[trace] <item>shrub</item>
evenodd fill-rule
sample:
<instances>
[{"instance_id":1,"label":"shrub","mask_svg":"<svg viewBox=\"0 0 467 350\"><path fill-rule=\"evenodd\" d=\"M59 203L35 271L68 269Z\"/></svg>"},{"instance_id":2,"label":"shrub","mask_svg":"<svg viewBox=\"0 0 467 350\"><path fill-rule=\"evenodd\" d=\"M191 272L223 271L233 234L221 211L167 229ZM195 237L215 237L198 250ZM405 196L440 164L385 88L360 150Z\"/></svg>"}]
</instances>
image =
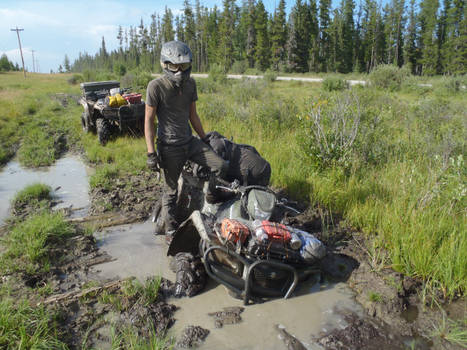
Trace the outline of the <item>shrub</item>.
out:
<instances>
[{"instance_id":1,"label":"shrub","mask_svg":"<svg viewBox=\"0 0 467 350\"><path fill-rule=\"evenodd\" d=\"M322 83L322 88L326 91L340 91L348 88L349 86L348 82L343 79L336 76L329 76L324 79Z\"/></svg>"},{"instance_id":2,"label":"shrub","mask_svg":"<svg viewBox=\"0 0 467 350\"><path fill-rule=\"evenodd\" d=\"M126 88L131 87L135 85L135 81L136 77L134 73L128 72L121 78L121 87Z\"/></svg>"},{"instance_id":3,"label":"shrub","mask_svg":"<svg viewBox=\"0 0 467 350\"><path fill-rule=\"evenodd\" d=\"M248 68L248 64L247 60L242 60L238 61L235 61L232 66L230 71L234 74L244 74L247 68Z\"/></svg>"},{"instance_id":4,"label":"shrub","mask_svg":"<svg viewBox=\"0 0 467 350\"><path fill-rule=\"evenodd\" d=\"M385 89L389 89L391 91L395 91L400 89L403 82L406 78L410 76L410 73L407 67L399 68L394 65L388 65L384 64L376 67L370 72L369 77L370 82L373 86Z\"/></svg>"},{"instance_id":5,"label":"shrub","mask_svg":"<svg viewBox=\"0 0 467 350\"><path fill-rule=\"evenodd\" d=\"M258 99L262 94L265 88L265 84L262 80L248 79L243 79L238 82L233 84L231 89L232 93L232 96L236 102L240 104L245 105L252 99Z\"/></svg>"},{"instance_id":6,"label":"shrub","mask_svg":"<svg viewBox=\"0 0 467 350\"><path fill-rule=\"evenodd\" d=\"M113 69L115 74L116 74L120 77L124 76L125 75L127 71L126 67L123 63L119 63L115 65Z\"/></svg>"},{"instance_id":7,"label":"shrub","mask_svg":"<svg viewBox=\"0 0 467 350\"><path fill-rule=\"evenodd\" d=\"M263 78L266 82L270 83L274 82L277 78L277 73L273 71L268 69L265 73L264 72Z\"/></svg>"},{"instance_id":8,"label":"shrub","mask_svg":"<svg viewBox=\"0 0 467 350\"><path fill-rule=\"evenodd\" d=\"M135 83L134 89L145 89L150 81L154 79L150 72L142 71L136 74Z\"/></svg>"},{"instance_id":9,"label":"shrub","mask_svg":"<svg viewBox=\"0 0 467 350\"><path fill-rule=\"evenodd\" d=\"M214 64L210 67L208 79L214 82L218 83L223 84L227 81L227 77L221 65L217 64Z\"/></svg>"},{"instance_id":10,"label":"shrub","mask_svg":"<svg viewBox=\"0 0 467 350\"><path fill-rule=\"evenodd\" d=\"M76 84L84 82L84 78L82 74L76 73L75 73L68 79L68 83L72 85L76 85Z\"/></svg>"},{"instance_id":11,"label":"shrub","mask_svg":"<svg viewBox=\"0 0 467 350\"><path fill-rule=\"evenodd\" d=\"M306 159L310 160L313 167L320 169L336 165L348 168L351 164L351 158L354 145L359 129L361 114L360 101L356 94L347 93L339 95L335 95L330 104L328 100L319 100L313 103L308 114L301 117L303 134L299 136L299 141Z\"/></svg>"}]
</instances>

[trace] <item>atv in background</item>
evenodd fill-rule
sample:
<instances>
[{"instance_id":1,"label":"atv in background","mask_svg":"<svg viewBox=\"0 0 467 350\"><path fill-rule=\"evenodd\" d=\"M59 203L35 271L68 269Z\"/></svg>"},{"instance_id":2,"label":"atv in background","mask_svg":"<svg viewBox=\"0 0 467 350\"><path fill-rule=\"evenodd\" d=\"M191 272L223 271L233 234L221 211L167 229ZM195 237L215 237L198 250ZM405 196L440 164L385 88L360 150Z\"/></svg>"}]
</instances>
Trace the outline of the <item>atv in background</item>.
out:
<instances>
[{"instance_id":1,"label":"atv in background","mask_svg":"<svg viewBox=\"0 0 467 350\"><path fill-rule=\"evenodd\" d=\"M84 132L93 132L97 134L100 144L105 145L112 135L119 133L126 132L135 136L144 134L144 125L145 103L141 99L141 94L129 93L129 89L121 89L119 81L101 81L99 82L88 82L80 84L82 95L79 101L83 107L84 111L81 116L81 123ZM109 101L109 98L114 95L119 94L126 100L120 105L113 106Z\"/></svg>"}]
</instances>

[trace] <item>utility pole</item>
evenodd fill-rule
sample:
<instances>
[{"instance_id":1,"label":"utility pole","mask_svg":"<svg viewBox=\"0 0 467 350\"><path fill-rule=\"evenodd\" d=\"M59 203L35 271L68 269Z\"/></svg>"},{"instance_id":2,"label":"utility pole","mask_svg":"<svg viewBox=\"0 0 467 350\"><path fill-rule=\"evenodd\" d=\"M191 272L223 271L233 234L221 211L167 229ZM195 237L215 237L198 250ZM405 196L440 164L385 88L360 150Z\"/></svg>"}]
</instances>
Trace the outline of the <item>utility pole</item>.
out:
<instances>
[{"instance_id":1,"label":"utility pole","mask_svg":"<svg viewBox=\"0 0 467 350\"><path fill-rule=\"evenodd\" d=\"M32 51L32 55L33 67L33 71L35 74L36 69L35 71L35 65L34 54L35 50L30 50Z\"/></svg>"},{"instance_id":2,"label":"utility pole","mask_svg":"<svg viewBox=\"0 0 467 350\"><path fill-rule=\"evenodd\" d=\"M24 77L26 78L25 68L24 63L24 59L23 57L21 45L19 33L20 31L24 31L24 29L19 29L17 26L15 29L11 29L11 31L16 31L17 33L18 40L19 44L20 52L22 61L23 71Z\"/></svg>"}]
</instances>

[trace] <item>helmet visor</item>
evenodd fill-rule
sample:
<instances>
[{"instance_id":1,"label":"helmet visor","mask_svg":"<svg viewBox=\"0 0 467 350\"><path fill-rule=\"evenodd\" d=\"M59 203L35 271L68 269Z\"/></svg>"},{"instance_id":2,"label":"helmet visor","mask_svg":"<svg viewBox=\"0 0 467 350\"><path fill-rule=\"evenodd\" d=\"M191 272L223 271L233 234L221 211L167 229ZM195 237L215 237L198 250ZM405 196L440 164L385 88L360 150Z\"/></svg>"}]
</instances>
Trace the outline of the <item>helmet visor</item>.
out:
<instances>
[{"instance_id":1,"label":"helmet visor","mask_svg":"<svg viewBox=\"0 0 467 350\"><path fill-rule=\"evenodd\" d=\"M178 70L185 71L191 67L191 63L187 63L175 64L168 62L166 63L164 63L164 67L169 70L175 72L180 71Z\"/></svg>"}]
</instances>

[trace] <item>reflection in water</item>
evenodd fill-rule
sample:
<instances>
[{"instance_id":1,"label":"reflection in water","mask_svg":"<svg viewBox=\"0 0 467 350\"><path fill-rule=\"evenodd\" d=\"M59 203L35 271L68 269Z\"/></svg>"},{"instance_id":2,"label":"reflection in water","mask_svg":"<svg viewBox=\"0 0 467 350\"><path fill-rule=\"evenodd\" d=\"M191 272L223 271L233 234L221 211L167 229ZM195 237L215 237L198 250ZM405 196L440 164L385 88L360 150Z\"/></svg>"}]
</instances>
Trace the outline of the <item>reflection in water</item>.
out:
<instances>
[{"instance_id":1,"label":"reflection in water","mask_svg":"<svg viewBox=\"0 0 467 350\"><path fill-rule=\"evenodd\" d=\"M311 341L312 336L316 335L325 329L330 330L337 327L345 327L345 323L335 309L345 309L361 313L361 308L354 300L352 292L345 284L318 283L318 278L310 280L302 284L293 297L287 300L277 299L260 304L247 306L241 316L243 321L235 325L226 325L222 328L215 328L213 319L208 313L219 311L225 307L243 306L243 301L230 297L225 287L210 280L202 293L192 298L173 299L169 301L180 307L174 316L177 320L170 333L178 337L187 325L198 325L211 331L200 349L284 349L284 343L279 337L276 325L280 324L309 348L318 348ZM154 236L152 232L154 224L150 221L140 224L126 225L107 229L96 234L101 248L117 260L95 266L102 278L124 278L130 276L135 276L143 281L147 276L160 275L174 281L175 276L169 269L169 259L166 255L167 246L162 236Z\"/></svg>"},{"instance_id":2,"label":"reflection in water","mask_svg":"<svg viewBox=\"0 0 467 350\"><path fill-rule=\"evenodd\" d=\"M0 225L9 215L10 202L17 192L34 183L42 183L51 186L55 199L61 202L56 208L66 207L81 208L86 207L79 215L86 215L89 204L89 194L88 175L91 170L87 168L78 156L70 155L58 160L53 166L36 169L23 168L17 161L11 161L0 171Z\"/></svg>"}]
</instances>

